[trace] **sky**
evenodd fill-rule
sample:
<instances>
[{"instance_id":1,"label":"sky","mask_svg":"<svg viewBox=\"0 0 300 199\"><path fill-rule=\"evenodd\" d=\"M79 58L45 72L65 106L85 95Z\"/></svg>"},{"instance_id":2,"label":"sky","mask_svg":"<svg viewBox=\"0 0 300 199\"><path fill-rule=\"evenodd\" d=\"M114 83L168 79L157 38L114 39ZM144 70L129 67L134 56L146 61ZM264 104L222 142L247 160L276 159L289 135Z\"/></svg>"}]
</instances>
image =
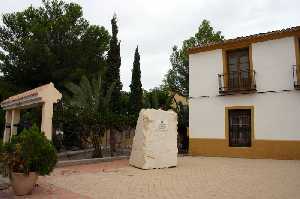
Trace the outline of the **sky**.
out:
<instances>
[{"instance_id":1,"label":"sky","mask_svg":"<svg viewBox=\"0 0 300 199\"><path fill-rule=\"evenodd\" d=\"M123 90L129 90L135 48L138 44L141 57L141 71L143 88L147 90L160 85L164 76L171 66L169 60L170 55L172 50L172 46L176 45L181 46L183 40L187 39L195 34L203 19L209 20L214 29L222 32L226 39L242 36L270 31L300 25L300 14L299 10L300 4L300 0L190 0L84 0L64 0L67 2L74 2L80 4L83 9L83 15L91 24L100 25L111 31L111 27L110 20L115 12L118 18L119 34L118 36L121 41L121 80L123 84ZM42 0L0 0L0 14L11 12L22 11L30 5L37 6L41 6Z\"/></svg>"}]
</instances>

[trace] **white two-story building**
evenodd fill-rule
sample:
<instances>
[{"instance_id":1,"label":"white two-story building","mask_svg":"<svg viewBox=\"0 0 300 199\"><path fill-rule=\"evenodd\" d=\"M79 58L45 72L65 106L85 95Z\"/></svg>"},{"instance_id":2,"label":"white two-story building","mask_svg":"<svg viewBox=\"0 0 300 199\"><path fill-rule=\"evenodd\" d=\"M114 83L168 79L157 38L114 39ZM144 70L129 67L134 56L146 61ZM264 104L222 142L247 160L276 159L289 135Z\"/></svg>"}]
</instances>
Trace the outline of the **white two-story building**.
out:
<instances>
[{"instance_id":1,"label":"white two-story building","mask_svg":"<svg viewBox=\"0 0 300 199\"><path fill-rule=\"evenodd\" d=\"M189 124L190 148L190 154L195 155L239 157L255 158L300 159L300 46L300 26L282 30L231 39L216 43L200 46L189 50L190 108Z\"/></svg>"}]
</instances>

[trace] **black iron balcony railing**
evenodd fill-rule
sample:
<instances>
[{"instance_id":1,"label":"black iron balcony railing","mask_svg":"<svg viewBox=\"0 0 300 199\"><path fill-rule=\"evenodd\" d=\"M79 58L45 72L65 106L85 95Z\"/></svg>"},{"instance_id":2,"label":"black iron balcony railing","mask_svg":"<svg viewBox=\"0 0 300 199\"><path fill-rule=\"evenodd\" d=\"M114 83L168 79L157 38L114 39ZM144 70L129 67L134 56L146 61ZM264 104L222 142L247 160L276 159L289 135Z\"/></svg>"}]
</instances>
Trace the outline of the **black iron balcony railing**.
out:
<instances>
[{"instance_id":1,"label":"black iron balcony railing","mask_svg":"<svg viewBox=\"0 0 300 199\"><path fill-rule=\"evenodd\" d=\"M256 90L255 74L256 74L254 70L243 70L239 71L230 71L229 73L219 74L218 73L219 87L219 93L222 94L241 93L255 92Z\"/></svg>"},{"instance_id":2,"label":"black iron balcony railing","mask_svg":"<svg viewBox=\"0 0 300 199\"><path fill-rule=\"evenodd\" d=\"M294 88L300 90L300 67L297 67L297 65L293 65L293 76Z\"/></svg>"}]
</instances>

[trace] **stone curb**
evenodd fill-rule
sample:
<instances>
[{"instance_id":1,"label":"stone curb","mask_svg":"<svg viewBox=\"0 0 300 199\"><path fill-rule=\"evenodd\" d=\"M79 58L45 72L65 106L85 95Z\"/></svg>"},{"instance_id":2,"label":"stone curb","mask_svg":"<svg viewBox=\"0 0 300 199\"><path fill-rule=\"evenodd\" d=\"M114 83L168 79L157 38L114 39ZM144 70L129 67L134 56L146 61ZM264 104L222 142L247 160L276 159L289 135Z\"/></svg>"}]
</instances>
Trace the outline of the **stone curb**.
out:
<instances>
[{"instance_id":1,"label":"stone curb","mask_svg":"<svg viewBox=\"0 0 300 199\"><path fill-rule=\"evenodd\" d=\"M82 150L72 151L68 151L60 152L57 154L58 158L66 157L70 156L83 154L88 153L94 150L92 149L88 149L86 150Z\"/></svg>"},{"instance_id":2,"label":"stone curb","mask_svg":"<svg viewBox=\"0 0 300 199\"><path fill-rule=\"evenodd\" d=\"M10 182L8 177L2 177L0 174L0 191L3 190L8 189L10 185Z\"/></svg>"},{"instance_id":3,"label":"stone curb","mask_svg":"<svg viewBox=\"0 0 300 199\"><path fill-rule=\"evenodd\" d=\"M95 158L89 159L71 160L59 161L58 162L56 165L56 168L70 166L86 164L90 164L104 162L108 162L112 161L117 160L129 159L129 156L116 156L114 157Z\"/></svg>"}]
</instances>

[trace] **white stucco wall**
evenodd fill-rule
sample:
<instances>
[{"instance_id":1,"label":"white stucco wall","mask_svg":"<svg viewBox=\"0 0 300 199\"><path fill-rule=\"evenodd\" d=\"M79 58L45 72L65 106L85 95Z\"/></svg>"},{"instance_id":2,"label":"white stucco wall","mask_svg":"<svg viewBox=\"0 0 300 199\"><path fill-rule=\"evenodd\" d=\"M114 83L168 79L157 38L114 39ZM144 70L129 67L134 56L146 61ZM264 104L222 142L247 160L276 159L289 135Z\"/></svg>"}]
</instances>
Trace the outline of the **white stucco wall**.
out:
<instances>
[{"instance_id":1,"label":"white stucco wall","mask_svg":"<svg viewBox=\"0 0 300 199\"><path fill-rule=\"evenodd\" d=\"M300 125L298 124L300 120L300 91L294 91L292 75L292 66L296 61L293 36L281 39L262 42L252 44L252 53L253 67L256 72L256 82L258 92L271 91L275 91L278 93L258 93L242 95L226 96L218 96L218 82L217 73L223 73L222 53L221 49L205 52L190 55L190 118L190 123L189 125L191 138L225 138L225 106L254 106L254 127L255 139L288 140L300 140ZM292 90L287 93L282 90ZM204 98L200 96L209 96Z\"/></svg>"},{"instance_id":2,"label":"white stucco wall","mask_svg":"<svg viewBox=\"0 0 300 199\"><path fill-rule=\"evenodd\" d=\"M293 139L300 140L300 123L299 125L300 117L300 91L289 91L291 92L273 93L266 93L249 95L229 96L224 96L204 98L192 99L190 101L190 122L189 127L191 138L225 138L225 106L254 106L254 131L255 139L287 140Z\"/></svg>"},{"instance_id":3,"label":"white stucco wall","mask_svg":"<svg viewBox=\"0 0 300 199\"><path fill-rule=\"evenodd\" d=\"M189 79L190 83L189 90L189 96L209 96L218 94L219 88L217 74L222 73L223 69L222 58L222 50L218 49L218 50L211 51L195 54L190 55L190 59L189 61L190 65L189 70Z\"/></svg>"},{"instance_id":4,"label":"white stucco wall","mask_svg":"<svg viewBox=\"0 0 300 199\"><path fill-rule=\"evenodd\" d=\"M292 72L292 66L296 64L296 60L294 44L294 37L289 37L287 38L279 39L256 43L252 44L252 53L253 67L256 72L256 78L257 90L261 91L278 90L290 89L290 90L294 89L293 83Z\"/></svg>"}]
</instances>

